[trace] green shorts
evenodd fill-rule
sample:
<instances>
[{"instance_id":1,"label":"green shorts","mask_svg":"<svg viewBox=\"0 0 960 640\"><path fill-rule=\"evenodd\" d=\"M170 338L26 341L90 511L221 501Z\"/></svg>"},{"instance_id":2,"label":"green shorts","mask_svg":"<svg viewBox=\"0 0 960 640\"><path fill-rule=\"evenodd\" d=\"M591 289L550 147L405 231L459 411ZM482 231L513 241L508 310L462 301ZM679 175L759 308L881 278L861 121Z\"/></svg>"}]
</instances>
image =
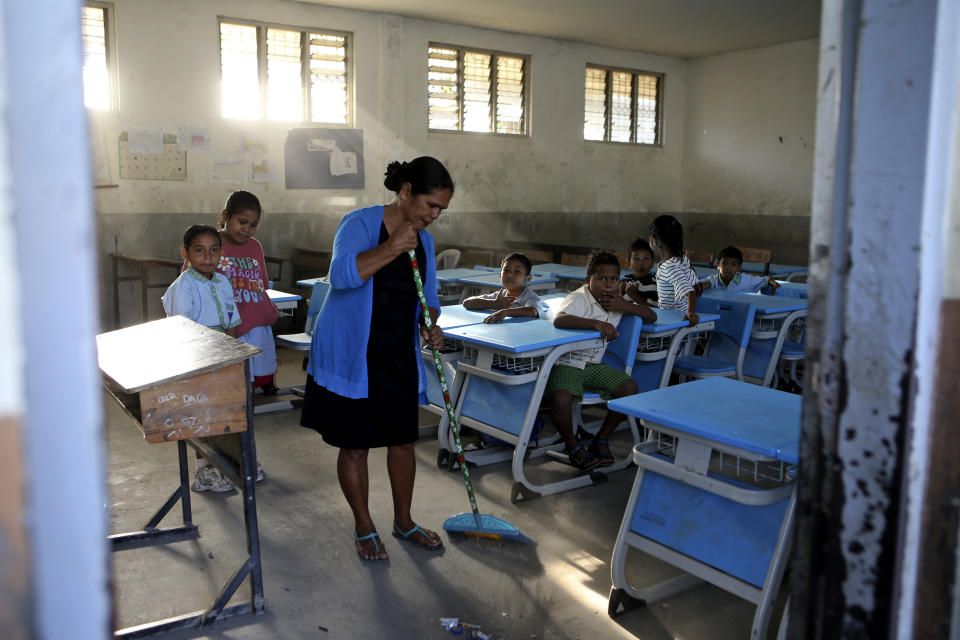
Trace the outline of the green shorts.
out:
<instances>
[{"instance_id":1,"label":"green shorts","mask_svg":"<svg viewBox=\"0 0 960 640\"><path fill-rule=\"evenodd\" d=\"M550 398L555 390L567 390L574 398L574 402L582 401L584 390L599 393L603 399L610 399L614 391L625 381L630 379L629 375L622 371L613 368L603 363L588 363L583 370L569 365L555 365L550 374L545 391L545 397Z\"/></svg>"}]
</instances>

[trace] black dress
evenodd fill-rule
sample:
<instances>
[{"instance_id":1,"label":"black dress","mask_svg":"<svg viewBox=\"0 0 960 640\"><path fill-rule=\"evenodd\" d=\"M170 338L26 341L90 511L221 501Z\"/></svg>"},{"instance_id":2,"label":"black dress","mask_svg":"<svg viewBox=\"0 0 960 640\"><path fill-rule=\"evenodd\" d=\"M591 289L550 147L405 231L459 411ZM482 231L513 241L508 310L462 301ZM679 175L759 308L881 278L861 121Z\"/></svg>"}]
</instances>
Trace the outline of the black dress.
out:
<instances>
[{"instance_id":1,"label":"black dress","mask_svg":"<svg viewBox=\"0 0 960 640\"><path fill-rule=\"evenodd\" d=\"M366 354L368 385L367 398L352 399L341 396L315 383L308 373L300 424L318 431L326 443L340 448L363 449L412 443L418 439L418 397L419 375L414 337L417 325L418 297L408 254L403 253L374 274L371 324ZM418 236L417 256L421 277L425 281L425 252ZM390 235L381 223L379 243L383 244Z\"/></svg>"}]
</instances>

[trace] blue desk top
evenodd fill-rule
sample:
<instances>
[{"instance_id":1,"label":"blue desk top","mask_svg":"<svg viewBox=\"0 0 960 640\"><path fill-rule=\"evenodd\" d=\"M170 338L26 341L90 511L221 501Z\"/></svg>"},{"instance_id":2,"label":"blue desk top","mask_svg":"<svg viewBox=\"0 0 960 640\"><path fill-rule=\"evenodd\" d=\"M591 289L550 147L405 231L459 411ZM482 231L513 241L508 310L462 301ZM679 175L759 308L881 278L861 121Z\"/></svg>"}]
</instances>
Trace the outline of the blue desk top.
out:
<instances>
[{"instance_id":1,"label":"blue desk top","mask_svg":"<svg viewBox=\"0 0 960 640\"><path fill-rule=\"evenodd\" d=\"M545 320L530 318L518 318L514 317L492 324L477 324L452 328L444 333L448 336L469 343L511 353L521 353L583 340L600 338L599 332L590 330L568 330L555 328L552 323Z\"/></svg>"},{"instance_id":2,"label":"blue desk top","mask_svg":"<svg viewBox=\"0 0 960 640\"><path fill-rule=\"evenodd\" d=\"M302 287L313 287L315 283L322 281L327 281L327 277L316 277L318 278L313 278L298 280L296 284Z\"/></svg>"},{"instance_id":3,"label":"blue desk top","mask_svg":"<svg viewBox=\"0 0 960 640\"><path fill-rule=\"evenodd\" d=\"M779 286L774 296L784 297L803 298L805 299L809 297L809 285L806 283L800 283L781 281L777 281Z\"/></svg>"},{"instance_id":4,"label":"blue desk top","mask_svg":"<svg viewBox=\"0 0 960 640\"><path fill-rule=\"evenodd\" d=\"M270 300L275 303L280 302L294 302L302 299L301 295L278 291L271 289L267 289L266 292Z\"/></svg>"},{"instance_id":5,"label":"blue desk top","mask_svg":"<svg viewBox=\"0 0 960 640\"><path fill-rule=\"evenodd\" d=\"M745 302L755 305L757 315L768 315L808 309L808 299L765 295L757 293L730 292L725 290L711 289L704 292L703 297L722 299L728 299L740 302Z\"/></svg>"},{"instance_id":6,"label":"blue desk top","mask_svg":"<svg viewBox=\"0 0 960 640\"><path fill-rule=\"evenodd\" d=\"M685 312L677 310L668 310L657 308L653 308L657 316L657 321L653 322L643 321L641 333L659 333L667 331L671 331L689 326L689 321L682 319ZM701 322L715 321L721 319L718 314L703 313L698 315Z\"/></svg>"},{"instance_id":7,"label":"blue desk top","mask_svg":"<svg viewBox=\"0 0 960 640\"><path fill-rule=\"evenodd\" d=\"M533 265L531 272L534 275L539 275L556 276L560 273L583 268L575 265L570 265L555 263L544 263Z\"/></svg>"},{"instance_id":8,"label":"blue desk top","mask_svg":"<svg viewBox=\"0 0 960 640\"><path fill-rule=\"evenodd\" d=\"M773 276L782 275L786 275L808 271L808 267L799 265L789 265L774 263L770 263L768 274ZM752 262L746 261L741 264L741 269L746 272L761 274L764 272L765 264L758 262Z\"/></svg>"},{"instance_id":9,"label":"blue desk top","mask_svg":"<svg viewBox=\"0 0 960 640\"><path fill-rule=\"evenodd\" d=\"M799 441L802 397L796 395L726 378L714 377L608 401L608 408L669 428L714 442L727 445L790 463L796 463L796 450L790 447Z\"/></svg>"},{"instance_id":10,"label":"blue desk top","mask_svg":"<svg viewBox=\"0 0 960 640\"><path fill-rule=\"evenodd\" d=\"M451 328L482 323L489 314L489 311L479 311L467 310L461 305L441 306L439 317L437 323L444 331Z\"/></svg>"},{"instance_id":11,"label":"blue desk top","mask_svg":"<svg viewBox=\"0 0 960 640\"><path fill-rule=\"evenodd\" d=\"M500 288L501 285L500 273L478 272L475 271L473 275L460 277L458 282L465 284L479 286L486 286ZM557 283L557 277L538 275L533 275L531 279L528 283L528 286L533 285Z\"/></svg>"},{"instance_id":12,"label":"blue desk top","mask_svg":"<svg viewBox=\"0 0 960 640\"><path fill-rule=\"evenodd\" d=\"M445 269L437 271L436 274L437 281L446 284L458 282L464 277L480 275L485 275L490 272L474 269L456 268L454 269Z\"/></svg>"},{"instance_id":13,"label":"blue desk top","mask_svg":"<svg viewBox=\"0 0 960 640\"><path fill-rule=\"evenodd\" d=\"M798 464L799 460L799 454L798 449L799 445L798 441L779 448L778 449L777 459L788 464Z\"/></svg>"}]
</instances>

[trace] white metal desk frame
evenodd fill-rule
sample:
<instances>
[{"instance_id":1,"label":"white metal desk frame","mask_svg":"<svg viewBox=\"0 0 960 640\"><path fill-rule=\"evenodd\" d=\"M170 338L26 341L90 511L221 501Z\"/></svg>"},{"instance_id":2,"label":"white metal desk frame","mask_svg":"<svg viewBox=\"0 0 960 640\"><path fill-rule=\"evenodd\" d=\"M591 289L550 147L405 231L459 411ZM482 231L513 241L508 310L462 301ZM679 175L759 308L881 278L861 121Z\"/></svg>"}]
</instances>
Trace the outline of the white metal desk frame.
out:
<instances>
[{"instance_id":1,"label":"white metal desk frame","mask_svg":"<svg viewBox=\"0 0 960 640\"><path fill-rule=\"evenodd\" d=\"M266 293L269 299L274 303L278 310L279 317L289 317L293 315L293 311L297 308L299 302L303 298L299 295L275 290L267 288Z\"/></svg>"},{"instance_id":2,"label":"white metal desk frame","mask_svg":"<svg viewBox=\"0 0 960 640\"><path fill-rule=\"evenodd\" d=\"M765 490L739 488L707 476L713 450L755 462L781 463L784 457L771 457L701 437L642 418L643 427L676 438L676 453L673 464L651 454L658 448L654 441L635 446L633 459L638 466L638 473L632 489L614 548L611 564L612 586L608 613L611 617L640 604L652 603L689 589L704 580L757 605L751 631L752 640L764 640L772 611L787 563L792 540L797 498L795 481ZM765 506L789 498L762 589L632 531L631 525L645 474L647 470L739 503L752 506ZM683 570L685 574L642 589L635 589L626 578L626 554L631 546ZM639 602L629 603L618 597L617 589ZM797 455L794 442L792 456Z\"/></svg>"},{"instance_id":3,"label":"white metal desk frame","mask_svg":"<svg viewBox=\"0 0 960 640\"><path fill-rule=\"evenodd\" d=\"M457 336L465 345L478 349L476 363L460 360L457 364L458 372L450 392L458 423L500 439L514 446L512 451L504 451L505 447L465 453L465 459L480 466L512 459L513 482L510 500L514 503L524 500L603 482L607 479L605 473L619 470L631 465L630 455L601 471L592 470L586 474L541 485L535 484L526 477L523 463L529 458L538 457L564 446L558 439L533 449L528 447L544 390L552 368L560 356L568 352L599 347L604 343L596 331L578 331L583 338L552 346L527 350L502 350L472 342L468 336ZM518 435L500 429L495 426L462 415L463 403L470 381L474 376L491 380L500 384L517 385L535 382ZM543 362L535 372L519 375L508 375L492 370L494 355L530 358L543 356ZM448 420L445 415L441 417L438 433L442 448L453 450ZM629 422L634 442L639 442L639 433L634 420L630 417ZM509 319L499 326L509 326ZM529 322L546 322L539 320L533 320Z\"/></svg>"}]
</instances>

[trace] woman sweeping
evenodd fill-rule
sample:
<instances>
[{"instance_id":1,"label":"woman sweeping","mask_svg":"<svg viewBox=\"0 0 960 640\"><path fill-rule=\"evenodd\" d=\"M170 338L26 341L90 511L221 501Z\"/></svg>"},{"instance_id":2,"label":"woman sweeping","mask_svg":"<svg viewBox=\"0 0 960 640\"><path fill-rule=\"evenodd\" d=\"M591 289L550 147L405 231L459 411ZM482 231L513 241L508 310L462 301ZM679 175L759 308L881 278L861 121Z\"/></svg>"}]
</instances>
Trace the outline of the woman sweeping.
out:
<instances>
[{"instance_id":1,"label":"woman sweeping","mask_svg":"<svg viewBox=\"0 0 960 640\"><path fill-rule=\"evenodd\" d=\"M442 332L435 324L429 332L423 327L408 251L415 249L432 319L439 317L433 238L425 229L448 207L455 185L443 164L427 156L405 163L393 162L388 165L384 185L396 194L391 204L356 210L343 217L336 231L329 277L332 289L317 319L313 334L301 425L318 431L327 443L340 449L337 466L339 483L355 518L355 545L360 558L374 562L389 557L368 511L368 454L370 448L387 447L387 465L394 505L393 536L423 549L438 550L443 546L436 532L418 526L412 519L411 508L416 466L413 446L418 437L418 404L425 404L425 372L419 352L419 336L436 349L442 345Z\"/></svg>"}]
</instances>

